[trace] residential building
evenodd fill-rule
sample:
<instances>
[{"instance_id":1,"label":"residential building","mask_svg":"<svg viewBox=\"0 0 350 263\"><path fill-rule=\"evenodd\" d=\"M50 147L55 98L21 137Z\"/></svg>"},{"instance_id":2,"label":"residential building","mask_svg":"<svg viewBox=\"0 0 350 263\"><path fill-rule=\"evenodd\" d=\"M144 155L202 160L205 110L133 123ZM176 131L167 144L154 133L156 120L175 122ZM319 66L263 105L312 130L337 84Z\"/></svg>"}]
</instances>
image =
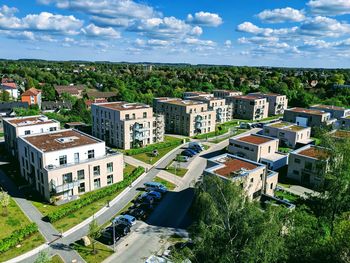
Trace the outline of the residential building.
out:
<instances>
[{"instance_id":1,"label":"residential building","mask_svg":"<svg viewBox=\"0 0 350 263\"><path fill-rule=\"evenodd\" d=\"M341 140L350 139L350 131L348 130L334 130L329 133L330 136L337 140Z\"/></svg>"},{"instance_id":2,"label":"residential building","mask_svg":"<svg viewBox=\"0 0 350 263\"><path fill-rule=\"evenodd\" d=\"M197 96L206 97L213 97L213 94L208 93L199 91L191 91L187 92L184 92L183 97L185 98L183 99L188 99L192 97L199 97Z\"/></svg>"},{"instance_id":3,"label":"residential building","mask_svg":"<svg viewBox=\"0 0 350 263\"><path fill-rule=\"evenodd\" d=\"M84 90L86 87L83 85L55 85L54 88L59 98L61 97L63 93L65 93L77 98L82 98L82 94Z\"/></svg>"},{"instance_id":4,"label":"residential building","mask_svg":"<svg viewBox=\"0 0 350 263\"><path fill-rule=\"evenodd\" d=\"M179 99L175 98L169 98L163 97L154 99L154 106L155 112L164 115L165 123L165 130L170 133L180 134L187 136L194 136L199 134L203 134L215 131L216 117L216 112L208 107L208 104L202 101L186 100Z\"/></svg>"},{"instance_id":5,"label":"residential building","mask_svg":"<svg viewBox=\"0 0 350 263\"><path fill-rule=\"evenodd\" d=\"M112 99L118 96L117 92L107 92L93 91L89 91L85 93L90 100L99 100L106 99L104 100L111 99Z\"/></svg>"},{"instance_id":6,"label":"residential building","mask_svg":"<svg viewBox=\"0 0 350 263\"><path fill-rule=\"evenodd\" d=\"M233 116L232 118L246 119L251 120L260 120L268 117L268 113L269 105L266 98L260 96L244 95L246 96L238 96L226 97L226 103L232 107L232 112Z\"/></svg>"},{"instance_id":7,"label":"residential building","mask_svg":"<svg viewBox=\"0 0 350 263\"><path fill-rule=\"evenodd\" d=\"M18 137L26 135L43 133L55 131L60 129L60 124L57 120L49 119L43 115L39 115L37 116L19 117L11 118L7 118L3 120L4 131L5 139L5 146L8 151L14 156L18 156L18 147L17 143L18 141Z\"/></svg>"},{"instance_id":8,"label":"residential building","mask_svg":"<svg viewBox=\"0 0 350 263\"><path fill-rule=\"evenodd\" d=\"M223 98L235 96L239 96L243 95L243 93L239 91L230 90L226 90L218 89L216 90L214 90L213 93L214 97L219 98Z\"/></svg>"},{"instance_id":9,"label":"residential building","mask_svg":"<svg viewBox=\"0 0 350 263\"><path fill-rule=\"evenodd\" d=\"M314 140L310 139L311 133L311 128L307 127L299 126L293 123L286 122L280 121L282 122L278 122L269 124L265 124L263 131L265 136L269 136L271 137L278 138L280 146L294 148L298 146L308 144Z\"/></svg>"},{"instance_id":10,"label":"residential building","mask_svg":"<svg viewBox=\"0 0 350 263\"><path fill-rule=\"evenodd\" d=\"M278 179L278 173L273 171L268 170L266 166L262 164L230 154L225 154L216 156L208 160L207 168L204 172L205 175L214 175L219 177L225 180L229 180L237 183L241 185L247 195L251 199L258 199L263 193L274 197L274 191L277 185Z\"/></svg>"},{"instance_id":11,"label":"residential building","mask_svg":"<svg viewBox=\"0 0 350 263\"><path fill-rule=\"evenodd\" d=\"M286 95L284 95L273 93L251 93L248 95L255 95L260 96L266 98L268 103L269 103L268 112L268 116L277 115L283 114L285 109L287 109L288 104L288 100Z\"/></svg>"},{"instance_id":12,"label":"residential building","mask_svg":"<svg viewBox=\"0 0 350 263\"><path fill-rule=\"evenodd\" d=\"M123 180L123 154L106 149L105 142L83 133L76 130L62 130L60 131L19 137L18 144L21 176L28 182L47 200L70 200L79 195L119 182Z\"/></svg>"},{"instance_id":13,"label":"residential building","mask_svg":"<svg viewBox=\"0 0 350 263\"><path fill-rule=\"evenodd\" d=\"M14 108L19 108L28 109L29 107L28 103L26 102L0 102L0 116L5 117L11 116L15 116Z\"/></svg>"},{"instance_id":14,"label":"residential building","mask_svg":"<svg viewBox=\"0 0 350 263\"><path fill-rule=\"evenodd\" d=\"M0 88L2 92L8 92L11 99L16 100L18 99L19 91L17 84L14 81L14 80L7 78L2 78Z\"/></svg>"},{"instance_id":15,"label":"residential building","mask_svg":"<svg viewBox=\"0 0 350 263\"><path fill-rule=\"evenodd\" d=\"M27 102L29 106L34 105L38 105L39 109L41 108L42 97L41 92L42 91L35 89L37 88L31 88L22 93L21 97L21 101L23 102Z\"/></svg>"},{"instance_id":16,"label":"residential building","mask_svg":"<svg viewBox=\"0 0 350 263\"><path fill-rule=\"evenodd\" d=\"M72 108L72 103L69 101L43 101L41 105L42 112L58 112L63 109L71 110Z\"/></svg>"},{"instance_id":17,"label":"residential building","mask_svg":"<svg viewBox=\"0 0 350 263\"><path fill-rule=\"evenodd\" d=\"M87 108L87 109L91 109L91 105L94 104L103 103L107 103L108 101L108 100L103 98L101 99L93 99L85 100L85 104Z\"/></svg>"},{"instance_id":18,"label":"residential building","mask_svg":"<svg viewBox=\"0 0 350 263\"><path fill-rule=\"evenodd\" d=\"M312 109L308 109L295 107L296 108L290 108L285 110L284 112L283 121L295 123L300 126L309 127L320 127L324 126L331 125L335 123L336 119L332 119L330 113L324 111Z\"/></svg>"},{"instance_id":19,"label":"residential building","mask_svg":"<svg viewBox=\"0 0 350 263\"><path fill-rule=\"evenodd\" d=\"M216 112L216 123L223 123L231 120L232 118L232 111L230 106L225 104L227 103L226 102L224 98L207 97L203 96L192 96L194 97L189 97L189 100L200 101L204 102L208 104L208 109L213 110Z\"/></svg>"},{"instance_id":20,"label":"residential building","mask_svg":"<svg viewBox=\"0 0 350 263\"><path fill-rule=\"evenodd\" d=\"M324 175L326 171L327 167L327 161L329 157L329 151L325 148L312 145L307 145L294 151L289 154L288 170L287 177L296 181L297 182L310 187L316 187L322 184L324 179Z\"/></svg>"},{"instance_id":21,"label":"residential building","mask_svg":"<svg viewBox=\"0 0 350 263\"><path fill-rule=\"evenodd\" d=\"M331 105L326 105L318 104L310 107L310 109L320 110L323 111L328 112L331 114L331 118L339 119L341 118L350 116L350 109L348 109L344 107L340 107Z\"/></svg>"},{"instance_id":22,"label":"residential building","mask_svg":"<svg viewBox=\"0 0 350 263\"><path fill-rule=\"evenodd\" d=\"M148 105L140 103L130 103L121 101L119 102L92 104L92 119L93 121L92 134L97 137L107 142L107 144L124 149L129 149L135 147L142 147L154 143L160 142L164 140L164 117L161 115L153 113L153 108Z\"/></svg>"},{"instance_id":23,"label":"residential building","mask_svg":"<svg viewBox=\"0 0 350 263\"><path fill-rule=\"evenodd\" d=\"M279 140L275 138L270 137L256 134L251 134L249 135L240 135L230 138L229 141L228 152L237 156L248 159L252 161L261 163L266 165L269 169L274 170L279 169L287 164L288 160L287 155L278 152Z\"/></svg>"}]
</instances>

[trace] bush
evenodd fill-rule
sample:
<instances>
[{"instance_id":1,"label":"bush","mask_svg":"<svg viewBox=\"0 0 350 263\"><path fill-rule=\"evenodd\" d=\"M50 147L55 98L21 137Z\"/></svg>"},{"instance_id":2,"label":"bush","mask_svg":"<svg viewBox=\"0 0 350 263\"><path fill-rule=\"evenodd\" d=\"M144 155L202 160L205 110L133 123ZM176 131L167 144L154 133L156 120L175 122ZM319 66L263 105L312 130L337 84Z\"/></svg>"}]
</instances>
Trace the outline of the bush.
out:
<instances>
[{"instance_id":1,"label":"bush","mask_svg":"<svg viewBox=\"0 0 350 263\"><path fill-rule=\"evenodd\" d=\"M32 223L20 229L13 231L11 235L1 240L0 241L0 253L2 253L9 250L10 249L15 246L25 238L38 231L38 228L36 224L34 223Z\"/></svg>"},{"instance_id":2,"label":"bush","mask_svg":"<svg viewBox=\"0 0 350 263\"><path fill-rule=\"evenodd\" d=\"M175 146L181 145L183 140L179 139L178 140L174 140L166 142L159 143L150 145L142 148L132 149L126 151L126 155L128 155L130 156L148 152L152 152L152 151L170 147Z\"/></svg>"},{"instance_id":3,"label":"bush","mask_svg":"<svg viewBox=\"0 0 350 263\"><path fill-rule=\"evenodd\" d=\"M46 219L51 223L57 221L62 218L88 205L100 199L113 194L118 191L123 189L127 187L137 178L144 173L145 169L139 166L127 177L122 181L93 192L85 194L78 200L68 204L46 215Z\"/></svg>"}]
</instances>

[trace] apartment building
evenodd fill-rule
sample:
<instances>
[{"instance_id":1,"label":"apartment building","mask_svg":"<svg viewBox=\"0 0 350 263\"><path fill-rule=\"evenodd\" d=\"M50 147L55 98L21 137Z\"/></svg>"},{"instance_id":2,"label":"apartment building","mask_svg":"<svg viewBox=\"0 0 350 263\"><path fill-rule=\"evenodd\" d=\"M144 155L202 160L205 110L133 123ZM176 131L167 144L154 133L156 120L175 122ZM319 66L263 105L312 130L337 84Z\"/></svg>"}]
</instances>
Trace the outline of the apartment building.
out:
<instances>
[{"instance_id":1,"label":"apartment building","mask_svg":"<svg viewBox=\"0 0 350 263\"><path fill-rule=\"evenodd\" d=\"M278 138L280 146L285 147L289 147L294 148L299 145L303 145L311 143L314 140L310 139L311 133L311 128L307 127L299 126L293 123L286 122L280 121L282 122L278 122L264 125L263 132L265 136L269 136L271 137Z\"/></svg>"},{"instance_id":2,"label":"apartment building","mask_svg":"<svg viewBox=\"0 0 350 263\"><path fill-rule=\"evenodd\" d=\"M253 120L260 120L268 117L268 113L269 105L266 98L260 96L244 95L246 96L238 96L226 97L226 103L232 107L233 118Z\"/></svg>"},{"instance_id":3,"label":"apartment building","mask_svg":"<svg viewBox=\"0 0 350 263\"><path fill-rule=\"evenodd\" d=\"M328 112L331 114L331 118L339 119L341 118L350 116L350 109L348 109L344 107L340 107L331 105L326 105L318 104L310 107L310 109L320 110L323 111Z\"/></svg>"},{"instance_id":4,"label":"apartment building","mask_svg":"<svg viewBox=\"0 0 350 263\"><path fill-rule=\"evenodd\" d=\"M219 98L223 98L235 96L239 96L243 95L243 93L239 91L230 90L226 90L218 89L216 90L214 90L213 93L214 97Z\"/></svg>"},{"instance_id":5,"label":"apartment building","mask_svg":"<svg viewBox=\"0 0 350 263\"><path fill-rule=\"evenodd\" d=\"M226 103L225 99L221 98L210 97L200 96L192 96L194 97L189 97L190 100L199 101L200 101L204 102L208 104L208 109L213 110L215 111L216 115L216 123L223 123L231 120L232 118L232 111L230 106L225 104Z\"/></svg>"},{"instance_id":6,"label":"apartment building","mask_svg":"<svg viewBox=\"0 0 350 263\"><path fill-rule=\"evenodd\" d=\"M214 95L210 93L198 91L191 91L187 92L184 92L183 97L184 99L188 99L192 97L213 97Z\"/></svg>"},{"instance_id":7,"label":"apartment building","mask_svg":"<svg viewBox=\"0 0 350 263\"><path fill-rule=\"evenodd\" d=\"M21 101L23 102L27 102L29 106L30 105L38 105L39 109L41 108L42 96L41 91L34 88L31 88L22 93L21 97Z\"/></svg>"},{"instance_id":8,"label":"apartment building","mask_svg":"<svg viewBox=\"0 0 350 263\"><path fill-rule=\"evenodd\" d=\"M228 152L237 156L248 159L252 161L261 163L266 165L270 170L276 170L286 165L288 161L287 155L278 152L279 140L275 138L270 137L256 134L252 134L248 135L240 135L230 138L229 141Z\"/></svg>"},{"instance_id":9,"label":"apartment building","mask_svg":"<svg viewBox=\"0 0 350 263\"><path fill-rule=\"evenodd\" d=\"M312 145L307 145L294 151L289 154L288 170L287 177L296 181L306 186L312 187L316 187L322 184L324 179L324 175L327 168L327 162L329 155L329 151L325 148Z\"/></svg>"},{"instance_id":10,"label":"apartment building","mask_svg":"<svg viewBox=\"0 0 350 263\"><path fill-rule=\"evenodd\" d=\"M350 128L350 116L346 116L348 117L344 117L340 118L337 122L337 125L339 129L344 129L349 130Z\"/></svg>"},{"instance_id":11,"label":"apartment building","mask_svg":"<svg viewBox=\"0 0 350 263\"><path fill-rule=\"evenodd\" d=\"M194 136L198 134L204 134L210 132L215 131L216 117L216 112L209 108L208 104L202 101L187 100L183 100L175 98L170 98L164 97L154 99L154 106L155 112L164 115L165 123L165 130L170 133L180 134L187 136Z\"/></svg>"},{"instance_id":12,"label":"apartment building","mask_svg":"<svg viewBox=\"0 0 350 263\"><path fill-rule=\"evenodd\" d=\"M4 118L3 123L5 142L5 146L8 152L9 152L14 156L18 156L18 150L17 141L19 136L34 134L47 133L45 132L55 131L60 129L60 124L58 121L50 119L43 115L36 116L19 117L11 118Z\"/></svg>"},{"instance_id":13,"label":"apartment building","mask_svg":"<svg viewBox=\"0 0 350 263\"><path fill-rule=\"evenodd\" d=\"M278 180L278 173L273 171L268 170L266 166L262 164L230 154L224 154L219 156L214 157L208 160L207 168L204 172L205 175L214 175L219 177L225 180L229 180L240 184L246 193L249 199L258 199L263 193L274 197L274 191L276 187Z\"/></svg>"},{"instance_id":14,"label":"apartment building","mask_svg":"<svg viewBox=\"0 0 350 263\"><path fill-rule=\"evenodd\" d=\"M253 95L260 96L266 98L268 103L269 103L268 112L268 114L269 116L274 115L278 115L283 114L285 109L287 109L288 104L288 100L286 95L284 95L273 93L251 93L247 95Z\"/></svg>"},{"instance_id":15,"label":"apartment building","mask_svg":"<svg viewBox=\"0 0 350 263\"><path fill-rule=\"evenodd\" d=\"M350 139L350 131L348 130L334 130L330 132L329 135L333 138L337 140L343 140Z\"/></svg>"},{"instance_id":16,"label":"apartment building","mask_svg":"<svg viewBox=\"0 0 350 263\"><path fill-rule=\"evenodd\" d=\"M300 126L309 127L318 127L330 125L334 124L337 120L332 118L330 113L322 110L309 109L294 107L296 108L290 108L285 110L284 113L283 120L287 122L290 122L295 123Z\"/></svg>"},{"instance_id":17,"label":"apartment building","mask_svg":"<svg viewBox=\"0 0 350 263\"><path fill-rule=\"evenodd\" d=\"M123 180L123 155L106 149L105 142L78 131L70 129L36 135L28 135L19 138L18 145L21 176L27 181L47 200L69 200L84 193L104 187Z\"/></svg>"},{"instance_id":18,"label":"apartment building","mask_svg":"<svg viewBox=\"0 0 350 263\"><path fill-rule=\"evenodd\" d=\"M92 135L103 140L109 145L124 149L128 149L138 147L142 147L153 143L162 142L164 139L164 117L161 115L153 113L153 108L148 105L141 103L130 103L121 101L117 102L92 104L91 108L93 125L92 130Z\"/></svg>"}]
</instances>

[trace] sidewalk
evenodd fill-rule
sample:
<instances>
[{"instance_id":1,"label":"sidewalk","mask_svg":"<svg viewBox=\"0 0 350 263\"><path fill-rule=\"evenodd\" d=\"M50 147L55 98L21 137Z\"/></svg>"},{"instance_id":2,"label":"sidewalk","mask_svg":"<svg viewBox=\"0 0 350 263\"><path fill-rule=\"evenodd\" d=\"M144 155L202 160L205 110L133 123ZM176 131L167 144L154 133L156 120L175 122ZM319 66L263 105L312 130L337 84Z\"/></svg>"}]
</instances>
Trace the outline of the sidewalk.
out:
<instances>
[{"instance_id":1,"label":"sidewalk","mask_svg":"<svg viewBox=\"0 0 350 263\"><path fill-rule=\"evenodd\" d=\"M152 168L152 165L145 163L135 158L134 158L131 156L124 155L124 161L127 163L136 167L141 166L145 168L145 169L149 169Z\"/></svg>"},{"instance_id":2,"label":"sidewalk","mask_svg":"<svg viewBox=\"0 0 350 263\"><path fill-rule=\"evenodd\" d=\"M319 193L311 189L303 187L304 186L295 185L291 185L289 188L285 187L280 186L282 185L277 185L280 187L285 191L295 195L299 196L303 198L308 198L310 194L311 195L317 196Z\"/></svg>"},{"instance_id":3,"label":"sidewalk","mask_svg":"<svg viewBox=\"0 0 350 263\"><path fill-rule=\"evenodd\" d=\"M158 174L157 176L178 186L182 185L183 183L182 177L180 177L174 174L168 172L164 170L161 170Z\"/></svg>"}]
</instances>

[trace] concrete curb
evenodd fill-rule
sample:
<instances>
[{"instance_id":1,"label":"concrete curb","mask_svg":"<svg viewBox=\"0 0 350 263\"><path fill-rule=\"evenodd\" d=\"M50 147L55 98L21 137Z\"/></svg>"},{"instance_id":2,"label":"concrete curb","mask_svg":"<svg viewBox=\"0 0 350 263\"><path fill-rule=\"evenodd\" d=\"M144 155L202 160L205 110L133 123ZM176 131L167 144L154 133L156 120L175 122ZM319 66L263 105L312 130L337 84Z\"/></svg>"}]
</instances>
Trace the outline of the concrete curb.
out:
<instances>
[{"instance_id":1,"label":"concrete curb","mask_svg":"<svg viewBox=\"0 0 350 263\"><path fill-rule=\"evenodd\" d=\"M4 262L5 263L15 263L20 262L24 260L29 257L33 256L46 249L50 247L49 246L48 244L42 244L42 245L31 250L21 255L9 260Z\"/></svg>"}]
</instances>

